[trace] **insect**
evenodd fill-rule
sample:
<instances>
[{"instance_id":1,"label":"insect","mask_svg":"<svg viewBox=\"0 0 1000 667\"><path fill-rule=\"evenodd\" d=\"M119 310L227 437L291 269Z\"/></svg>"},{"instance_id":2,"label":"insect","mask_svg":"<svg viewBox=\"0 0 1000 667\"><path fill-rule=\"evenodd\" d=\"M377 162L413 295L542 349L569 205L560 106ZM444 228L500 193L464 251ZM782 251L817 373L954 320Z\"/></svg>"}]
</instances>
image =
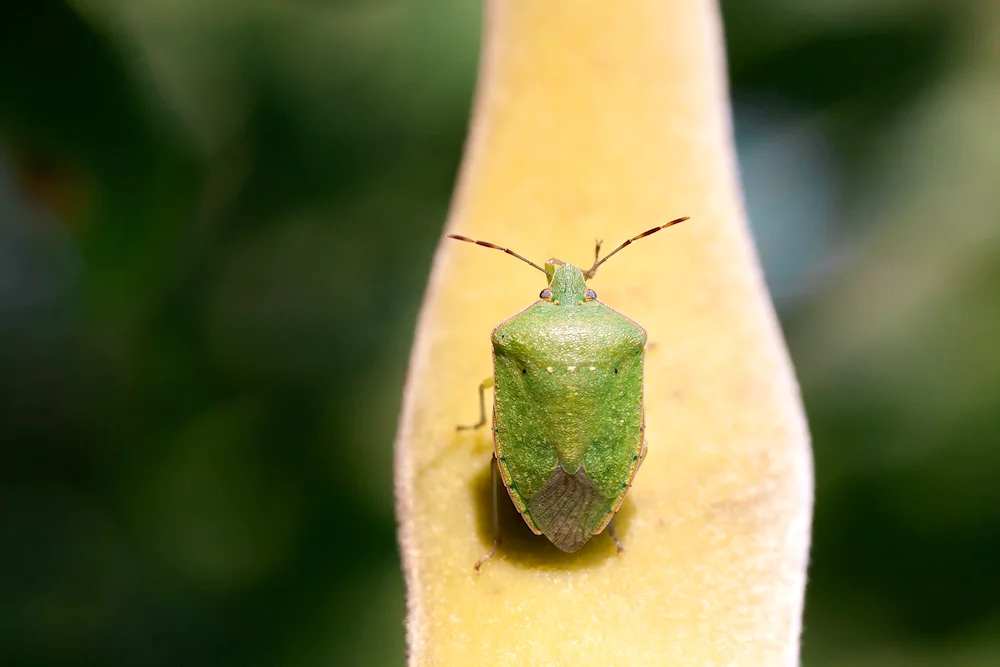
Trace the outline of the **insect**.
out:
<instances>
[{"instance_id":1,"label":"insect","mask_svg":"<svg viewBox=\"0 0 1000 667\"><path fill-rule=\"evenodd\" d=\"M457 429L478 429L486 424L485 390L494 387L493 422L494 457L491 464L494 542L491 549L474 565L476 570L495 553L501 541L498 518L498 472L514 504L533 533L544 534L557 548L571 553L607 528L620 553L623 548L611 524L646 454L643 396L643 368L646 333L641 325L598 300L596 292L586 286L601 265L632 242L689 219L683 216L633 237L600 259L601 242L597 242L593 266L586 270L553 257L543 267L505 247L449 233L450 238L500 250L545 273L547 285L534 303L499 323L492 331L494 374L479 386L480 421Z\"/></svg>"}]
</instances>

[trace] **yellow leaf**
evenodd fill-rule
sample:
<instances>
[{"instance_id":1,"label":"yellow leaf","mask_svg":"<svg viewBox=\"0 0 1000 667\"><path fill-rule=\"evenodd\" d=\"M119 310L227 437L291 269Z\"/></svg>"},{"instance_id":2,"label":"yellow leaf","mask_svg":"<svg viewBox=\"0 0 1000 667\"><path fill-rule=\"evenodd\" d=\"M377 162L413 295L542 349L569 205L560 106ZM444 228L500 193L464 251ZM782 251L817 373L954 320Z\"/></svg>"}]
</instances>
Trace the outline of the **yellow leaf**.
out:
<instances>
[{"instance_id":1,"label":"yellow leaf","mask_svg":"<svg viewBox=\"0 0 1000 667\"><path fill-rule=\"evenodd\" d=\"M648 331L645 392L649 453L615 523L626 550L618 557L609 537L597 535L580 552L565 554L528 530L502 493L502 546L478 575L472 565L491 545L489 471L492 446L489 430L456 432L455 426L478 418L477 385L492 372L489 337L493 325L533 301L546 282L538 272L494 250L443 240L438 250L414 345L397 443L397 498L408 599L409 664L424 666L544 665L609 666L695 665L780 666L797 664L812 496L811 453L798 390L746 225L735 168L719 14L714 2L687 0L493 0L488 4L486 38L471 134L447 231L507 246L540 264L553 255L586 267L592 260L595 236L614 244L677 216L690 215L692 220L635 243L603 266L591 284L603 301L640 322Z\"/></svg>"}]
</instances>

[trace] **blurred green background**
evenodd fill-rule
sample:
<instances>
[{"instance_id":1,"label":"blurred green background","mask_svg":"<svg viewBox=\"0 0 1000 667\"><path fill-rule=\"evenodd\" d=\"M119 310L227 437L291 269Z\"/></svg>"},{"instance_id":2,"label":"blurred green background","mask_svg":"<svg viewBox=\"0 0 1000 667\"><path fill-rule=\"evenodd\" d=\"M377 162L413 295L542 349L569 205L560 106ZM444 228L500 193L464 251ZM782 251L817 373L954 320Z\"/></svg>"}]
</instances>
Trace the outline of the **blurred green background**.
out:
<instances>
[{"instance_id":1,"label":"blurred green background","mask_svg":"<svg viewBox=\"0 0 1000 667\"><path fill-rule=\"evenodd\" d=\"M6 0L0 9L0 665L403 665L403 590L394 535L391 446L414 322L460 158L474 84L482 9L470 0L218 0ZM740 159L755 235L799 374L816 446L817 502L803 665L973 667L1000 663L1000 146L1000 3L967 0L725 0L725 18Z\"/></svg>"}]
</instances>

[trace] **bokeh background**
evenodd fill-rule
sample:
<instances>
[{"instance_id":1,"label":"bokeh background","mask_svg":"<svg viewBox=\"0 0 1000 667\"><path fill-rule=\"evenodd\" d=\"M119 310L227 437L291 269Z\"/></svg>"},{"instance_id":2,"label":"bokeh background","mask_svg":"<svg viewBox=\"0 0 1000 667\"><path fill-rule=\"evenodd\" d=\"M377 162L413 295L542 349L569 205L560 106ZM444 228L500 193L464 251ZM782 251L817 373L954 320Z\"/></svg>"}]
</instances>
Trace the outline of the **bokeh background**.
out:
<instances>
[{"instance_id":1,"label":"bokeh background","mask_svg":"<svg viewBox=\"0 0 1000 667\"><path fill-rule=\"evenodd\" d=\"M0 665L338 665L403 665L403 589L394 534L391 450L412 329L460 159L476 72L482 9L470 0L3 0L0 14ZM1000 3L969 0L727 0L723 1L740 161L753 228L800 379L814 437L817 468L815 537L805 623L804 666L1000 666L1000 39Z\"/></svg>"}]
</instances>

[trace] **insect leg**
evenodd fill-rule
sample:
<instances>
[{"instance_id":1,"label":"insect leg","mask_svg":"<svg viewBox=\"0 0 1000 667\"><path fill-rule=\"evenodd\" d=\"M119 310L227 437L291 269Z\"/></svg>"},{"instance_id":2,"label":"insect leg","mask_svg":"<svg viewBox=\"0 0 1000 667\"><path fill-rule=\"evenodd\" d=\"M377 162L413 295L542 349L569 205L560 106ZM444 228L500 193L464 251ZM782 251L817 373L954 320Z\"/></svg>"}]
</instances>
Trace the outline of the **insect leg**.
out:
<instances>
[{"instance_id":1,"label":"insect leg","mask_svg":"<svg viewBox=\"0 0 1000 667\"><path fill-rule=\"evenodd\" d=\"M642 448L638 458L638 462L635 470L633 474L633 478L638 471L645 458L648 451L648 442L644 440Z\"/></svg>"},{"instance_id":2,"label":"insect leg","mask_svg":"<svg viewBox=\"0 0 1000 667\"><path fill-rule=\"evenodd\" d=\"M595 243L595 255L594 259L595 265L599 261L600 255L600 251L602 244L602 240L596 238Z\"/></svg>"},{"instance_id":3,"label":"insect leg","mask_svg":"<svg viewBox=\"0 0 1000 667\"><path fill-rule=\"evenodd\" d=\"M480 419L477 423L470 425L458 425L456 430L466 430L482 428L486 423L485 390L492 387L494 383L494 379L491 375L481 383L479 387L480 413Z\"/></svg>"},{"instance_id":4,"label":"insect leg","mask_svg":"<svg viewBox=\"0 0 1000 667\"><path fill-rule=\"evenodd\" d=\"M608 523L607 529L608 533L615 543L617 548L617 554L620 554L624 549L623 545L617 536L614 529L613 521Z\"/></svg>"},{"instance_id":5,"label":"insect leg","mask_svg":"<svg viewBox=\"0 0 1000 667\"><path fill-rule=\"evenodd\" d=\"M607 530L608 534L615 542L617 550L617 554L621 554L624 549L623 545L619 539L614 529L613 520L608 523ZM646 456L648 448L646 440L644 440L638 459L635 470L633 472L633 477L638 470Z\"/></svg>"},{"instance_id":6,"label":"insect leg","mask_svg":"<svg viewBox=\"0 0 1000 667\"><path fill-rule=\"evenodd\" d=\"M493 544L489 551L476 562L474 568L478 573L483 563L492 558L501 542L501 538L498 511L498 466L495 456L491 462L492 507L493 538L494 536Z\"/></svg>"}]
</instances>

